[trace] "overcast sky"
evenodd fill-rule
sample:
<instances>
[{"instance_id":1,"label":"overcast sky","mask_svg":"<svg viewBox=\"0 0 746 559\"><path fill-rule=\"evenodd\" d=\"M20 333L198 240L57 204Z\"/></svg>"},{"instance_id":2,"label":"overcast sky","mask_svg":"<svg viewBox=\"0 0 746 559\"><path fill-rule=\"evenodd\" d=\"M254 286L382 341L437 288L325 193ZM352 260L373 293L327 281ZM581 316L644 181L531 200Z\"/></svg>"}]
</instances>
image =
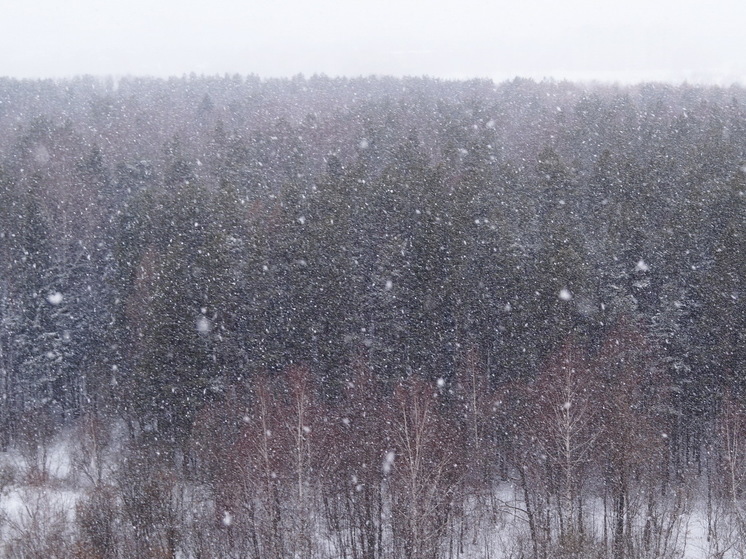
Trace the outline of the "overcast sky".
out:
<instances>
[{"instance_id":1,"label":"overcast sky","mask_svg":"<svg viewBox=\"0 0 746 559\"><path fill-rule=\"evenodd\" d=\"M746 83L746 2L742 0L613 0L478 0L365 0L211 0L0 0L0 75L19 77L66 77L84 74L104 76L251 73L264 77L322 73L329 75L427 75L448 78L488 77L499 80L521 77L632 82L646 80L719 84Z\"/></svg>"}]
</instances>

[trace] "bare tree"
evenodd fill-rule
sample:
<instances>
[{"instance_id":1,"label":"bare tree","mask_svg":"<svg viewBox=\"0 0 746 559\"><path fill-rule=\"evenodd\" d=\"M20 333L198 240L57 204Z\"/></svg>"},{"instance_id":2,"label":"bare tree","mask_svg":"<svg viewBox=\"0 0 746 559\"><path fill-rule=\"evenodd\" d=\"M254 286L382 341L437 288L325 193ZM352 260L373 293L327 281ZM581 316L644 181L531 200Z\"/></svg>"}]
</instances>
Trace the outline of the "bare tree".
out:
<instances>
[{"instance_id":1,"label":"bare tree","mask_svg":"<svg viewBox=\"0 0 746 559\"><path fill-rule=\"evenodd\" d=\"M72 450L71 464L76 475L82 475L88 483L96 487L104 486L107 466L111 467L110 459L113 443L112 426L106 422L102 416L97 414L86 414L79 421L74 433L75 445Z\"/></svg>"},{"instance_id":2,"label":"bare tree","mask_svg":"<svg viewBox=\"0 0 746 559\"><path fill-rule=\"evenodd\" d=\"M602 430L596 404L596 379L583 349L569 341L555 354L549 357L536 381L524 388L521 397L523 405L516 418L518 429L514 443L517 453L515 457L519 483L524 495L524 504L533 544L533 552L536 557L544 557L551 552L575 554L593 544L592 528L586 515L585 504L589 498L586 487L592 474L593 453Z\"/></svg>"},{"instance_id":3,"label":"bare tree","mask_svg":"<svg viewBox=\"0 0 746 559\"><path fill-rule=\"evenodd\" d=\"M357 559L380 559L384 554L384 500L383 481L386 474L383 467L387 452L391 447L388 430L383 427L390 416L391 407L382 381L376 379L369 368L359 364L351 379L346 382L342 397L325 423L321 423L322 436L315 453L314 469L322 478L322 501L328 529L337 555Z\"/></svg>"},{"instance_id":4,"label":"bare tree","mask_svg":"<svg viewBox=\"0 0 746 559\"><path fill-rule=\"evenodd\" d=\"M391 438L394 445L393 467L390 484L392 515L392 530L395 553L406 559L433 559L441 556L443 543L447 534L454 499L462 473L458 443L461 437L453 423L446 420L442 415L436 387L422 380L412 377L398 386L394 394L393 414L391 422Z\"/></svg>"},{"instance_id":5,"label":"bare tree","mask_svg":"<svg viewBox=\"0 0 746 559\"><path fill-rule=\"evenodd\" d=\"M716 422L715 435L712 451L715 458L708 472L708 541L714 556L723 557L730 553L735 557L746 557L746 501L743 496L746 491L746 410L743 404L729 391L723 398Z\"/></svg>"},{"instance_id":6,"label":"bare tree","mask_svg":"<svg viewBox=\"0 0 746 559\"><path fill-rule=\"evenodd\" d=\"M312 451L314 447L318 409L310 382L310 371L304 367L293 367L286 371L287 395L284 405L275 410L280 416L280 422L288 440L287 447L293 490L286 498L290 509L289 520L292 520L292 532L288 542L290 554L313 557L315 525L314 488L311 468Z\"/></svg>"},{"instance_id":7,"label":"bare tree","mask_svg":"<svg viewBox=\"0 0 746 559\"><path fill-rule=\"evenodd\" d=\"M122 535L118 529L121 518L117 497L113 487L106 487L99 485L89 490L76 504L75 515L77 534L75 549L75 557L81 559L113 559L119 556L122 544Z\"/></svg>"},{"instance_id":8,"label":"bare tree","mask_svg":"<svg viewBox=\"0 0 746 559\"><path fill-rule=\"evenodd\" d=\"M24 462L26 481L31 484L40 485L48 481L50 474L50 455L52 443L58 427L52 412L47 405L27 411L21 418L17 445Z\"/></svg>"},{"instance_id":9,"label":"bare tree","mask_svg":"<svg viewBox=\"0 0 746 559\"><path fill-rule=\"evenodd\" d=\"M228 454L226 468L216 495L216 522L222 523L226 541L225 545L231 554L259 558L282 559L286 554L290 534L284 506L288 484L294 481L289 437L283 421L281 395L283 391L282 385L267 375L261 375L252 384L250 408L244 416L239 434Z\"/></svg>"},{"instance_id":10,"label":"bare tree","mask_svg":"<svg viewBox=\"0 0 746 559\"><path fill-rule=\"evenodd\" d=\"M123 552L129 554L151 559L176 559L182 537L183 517L184 485L173 465L166 460L169 454L156 438L146 438L142 441L133 441L128 449L119 466L116 479L117 498L121 500L122 515L126 532L124 535Z\"/></svg>"},{"instance_id":11,"label":"bare tree","mask_svg":"<svg viewBox=\"0 0 746 559\"><path fill-rule=\"evenodd\" d=\"M53 494L32 488L21 491L23 504L18 512L6 516L7 531L5 536L4 555L10 559L62 559L71 556L73 536L69 520L69 504L62 500L57 500Z\"/></svg>"},{"instance_id":12,"label":"bare tree","mask_svg":"<svg viewBox=\"0 0 746 559\"><path fill-rule=\"evenodd\" d=\"M652 495L665 496L670 461L669 436L671 432L673 414L668 403L671 397L670 382L659 366L656 355L638 326L623 320L608 334L595 359L595 366L602 378L602 398L599 403L604 431L599 440L599 463L607 490L604 495L604 542L609 548L614 559L642 556L651 551L652 539L637 536L637 532L651 531L649 512L656 512L650 500Z\"/></svg>"}]
</instances>

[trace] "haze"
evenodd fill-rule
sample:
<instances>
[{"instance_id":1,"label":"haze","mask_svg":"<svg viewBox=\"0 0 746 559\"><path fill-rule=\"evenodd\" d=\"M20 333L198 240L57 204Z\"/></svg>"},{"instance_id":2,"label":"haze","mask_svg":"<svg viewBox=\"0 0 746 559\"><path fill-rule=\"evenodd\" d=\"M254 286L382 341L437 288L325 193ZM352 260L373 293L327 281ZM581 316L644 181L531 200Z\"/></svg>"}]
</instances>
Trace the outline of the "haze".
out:
<instances>
[{"instance_id":1,"label":"haze","mask_svg":"<svg viewBox=\"0 0 746 559\"><path fill-rule=\"evenodd\" d=\"M210 3L185 0L45 1L27 2L0 0L0 75L23 78L64 77L85 74L105 76L252 73L264 77L322 73L329 75L427 75L445 78L487 77L497 80L522 77L629 82L647 80L717 84L746 83L746 35L742 31L746 7L736 0L721 0L714 2L633 0L624 2L529 0L512 2L383 0L376 2L282 0L273 2L217 0Z\"/></svg>"}]
</instances>

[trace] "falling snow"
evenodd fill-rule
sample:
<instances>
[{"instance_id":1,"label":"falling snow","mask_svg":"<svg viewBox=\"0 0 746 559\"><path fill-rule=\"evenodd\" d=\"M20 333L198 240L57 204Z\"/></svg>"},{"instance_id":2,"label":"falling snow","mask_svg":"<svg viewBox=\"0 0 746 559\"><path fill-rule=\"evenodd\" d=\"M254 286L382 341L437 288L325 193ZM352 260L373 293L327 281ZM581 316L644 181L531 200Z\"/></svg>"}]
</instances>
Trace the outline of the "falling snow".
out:
<instances>
[{"instance_id":1,"label":"falling snow","mask_svg":"<svg viewBox=\"0 0 746 559\"><path fill-rule=\"evenodd\" d=\"M204 316L200 316L197 320L196 327L197 331L201 333L209 333L212 329L212 322L208 318Z\"/></svg>"},{"instance_id":2,"label":"falling snow","mask_svg":"<svg viewBox=\"0 0 746 559\"><path fill-rule=\"evenodd\" d=\"M385 475L390 474L394 464L395 458L395 451L388 451L385 456L382 465L382 470Z\"/></svg>"},{"instance_id":3,"label":"falling snow","mask_svg":"<svg viewBox=\"0 0 746 559\"><path fill-rule=\"evenodd\" d=\"M640 259L637 263L635 267L635 271L641 272L645 272L649 271L649 267L647 263L644 260Z\"/></svg>"}]
</instances>

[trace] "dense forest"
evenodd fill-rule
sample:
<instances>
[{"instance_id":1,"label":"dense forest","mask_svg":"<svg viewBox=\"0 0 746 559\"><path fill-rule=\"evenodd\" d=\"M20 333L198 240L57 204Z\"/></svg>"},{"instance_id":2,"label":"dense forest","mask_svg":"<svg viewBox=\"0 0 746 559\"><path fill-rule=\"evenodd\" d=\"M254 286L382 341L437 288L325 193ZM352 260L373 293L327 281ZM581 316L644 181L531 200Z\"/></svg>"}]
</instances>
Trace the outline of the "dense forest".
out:
<instances>
[{"instance_id":1,"label":"dense forest","mask_svg":"<svg viewBox=\"0 0 746 559\"><path fill-rule=\"evenodd\" d=\"M746 89L657 84L621 86L559 82L307 77L265 80L252 76L0 81L0 441L5 454L22 458L0 468L3 491L26 491L26 517L2 517L5 557L304 558L387 559L612 557L616 559L683 557L702 522L703 557L746 557ZM51 448L64 435L71 466L64 480L55 476ZM76 489L74 503L64 510L55 484Z\"/></svg>"}]
</instances>

